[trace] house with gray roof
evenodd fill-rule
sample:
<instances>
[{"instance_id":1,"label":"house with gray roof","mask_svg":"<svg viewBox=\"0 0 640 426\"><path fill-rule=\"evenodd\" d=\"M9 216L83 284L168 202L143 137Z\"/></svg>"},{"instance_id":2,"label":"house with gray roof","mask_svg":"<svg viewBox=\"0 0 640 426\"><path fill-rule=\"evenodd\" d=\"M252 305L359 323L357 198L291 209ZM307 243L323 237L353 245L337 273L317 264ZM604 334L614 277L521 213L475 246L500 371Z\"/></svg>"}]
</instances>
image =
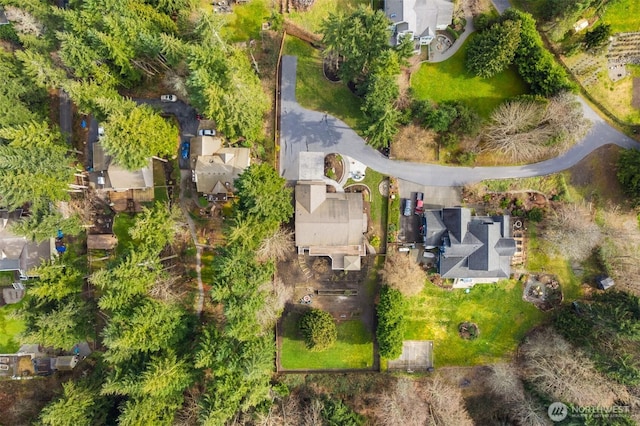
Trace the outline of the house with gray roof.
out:
<instances>
[{"instance_id":1,"label":"house with gray roof","mask_svg":"<svg viewBox=\"0 0 640 426\"><path fill-rule=\"evenodd\" d=\"M511 236L510 216L472 216L470 209L458 207L436 210L427 210L424 214L425 219L424 240L425 246L440 246L438 265L438 271L443 278L452 278L468 284L495 282L510 277L511 258L516 252L516 242Z\"/></svg>"},{"instance_id":2,"label":"house with gray roof","mask_svg":"<svg viewBox=\"0 0 640 426\"><path fill-rule=\"evenodd\" d=\"M149 157L147 165L140 169L131 171L124 168L113 161L112 157L105 152L100 142L93 143L93 168L92 179L99 190L103 189L111 191L120 192L132 190L150 190L154 188L153 173L153 159Z\"/></svg>"},{"instance_id":3,"label":"house with gray roof","mask_svg":"<svg viewBox=\"0 0 640 426\"><path fill-rule=\"evenodd\" d=\"M0 271L14 271L18 273L20 278L25 279L31 276L30 271L34 268L38 266L44 261L50 261L56 252L55 247L55 240L51 238L39 243L29 240L25 237L14 234L11 229L12 225L16 224L22 217L22 210L18 209L10 212L5 210L0 211Z\"/></svg>"},{"instance_id":4,"label":"house with gray roof","mask_svg":"<svg viewBox=\"0 0 640 426\"><path fill-rule=\"evenodd\" d=\"M437 30L444 30L451 24L453 17L454 5L452 1L448 0L385 0L385 12L387 16L393 24L393 41L398 42L405 37L412 37L420 45L429 45L435 38Z\"/></svg>"},{"instance_id":5,"label":"house with gray roof","mask_svg":"<svg viewBox=\"0 0 640 426\"><path fill-rule=\"evenodd\" d=\"M295 242L299 255L307 252L311 256L324 256L332 258L332 270L356 271L361 269L361 257L366 255L365 239L364 234L367 230L367 217L363 210L363 197L361 193L348 193L342 192L328 193L326 183L317 179L307 181L299 181L295 188Z\"/></svg>"}]
</instances>

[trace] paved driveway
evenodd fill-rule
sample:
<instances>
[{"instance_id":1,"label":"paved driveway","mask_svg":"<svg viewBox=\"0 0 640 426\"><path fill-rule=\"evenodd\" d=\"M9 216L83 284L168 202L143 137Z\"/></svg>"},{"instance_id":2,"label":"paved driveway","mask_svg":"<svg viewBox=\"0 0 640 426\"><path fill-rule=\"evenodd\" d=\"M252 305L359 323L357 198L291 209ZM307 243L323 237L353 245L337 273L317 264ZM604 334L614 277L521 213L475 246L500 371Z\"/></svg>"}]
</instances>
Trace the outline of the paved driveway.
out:
<instances>
[{"instance_id":1,"label":"paved driveway","mask_svg":"<svg viewBox=\"0 0 640 426\"><path fill-rule=\"evenodd\" d=\"M133 99L139 104L146 104L160 110L165 114L171 115L175 116L179 124L180 132L180 138L182 144L197 134L199 123L196 117L196 110L192 107L182 101L172 102L163 102L158 99ZM183 159L180 154L180 149L179 147L177 153L179 161L179 167L182 169L189 169L189 159Z\"/></svg>"},{"instance_id":2,"label":"paved driveway","mask_svg":"<svg viewBox=\"0 0 640 426\"><path fill-rule=\"evenodd\" d=\"M563 155L543 162L520 166L498 167L454 167L390 160L372 148L346 124L337 118L303 108L296 102L295 93L297 58L293 56L282 56L280 161L281 173L287 180L298 180L298 153L304 151L329 153L334 152L346 155L364 163L376 171L422 185L441 186L460 186L488 179L517 178L552 174L566 169L576 164L594 150L604 145L613 144L626 148L639 148L640 144L608 125L579 97L586 117L595 122L588 135Z\"/></svg>"}]
</instances>

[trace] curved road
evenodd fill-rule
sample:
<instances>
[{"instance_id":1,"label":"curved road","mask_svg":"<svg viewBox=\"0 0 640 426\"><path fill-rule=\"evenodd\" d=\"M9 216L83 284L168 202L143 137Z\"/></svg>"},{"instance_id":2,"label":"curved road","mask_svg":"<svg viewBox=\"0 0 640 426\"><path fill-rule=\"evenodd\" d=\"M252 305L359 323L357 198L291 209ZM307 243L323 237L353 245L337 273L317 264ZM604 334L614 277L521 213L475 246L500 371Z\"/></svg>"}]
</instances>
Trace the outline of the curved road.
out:
<instances>
[{"instance_id":1,"label":"curved road","mask_svg":"<svg viewBox=\"0 0 640 426\"><path fill-rule=\"evenodd\" d=\"M542 162L520 166L498 167L451 167L429 164L390 160L371 147L347 125L339 119L323 113L306 109L297 103L295 93L297 58L293 56L282 56L281 99L280 172L287 180L298 180L298 152L305 151L330 153L334 152L351 157L365 164L376 171L422 185L439 186L460 186L488 179L517 178L545 175L562 171L576 164L594 150L605 145L614 144L624 148L640 148L640 144L610 126L590 107L580 98L577 99L582 103L585 117L593 122L592 129L582 140L561 156Z\"/></svg>"}]
</instances>

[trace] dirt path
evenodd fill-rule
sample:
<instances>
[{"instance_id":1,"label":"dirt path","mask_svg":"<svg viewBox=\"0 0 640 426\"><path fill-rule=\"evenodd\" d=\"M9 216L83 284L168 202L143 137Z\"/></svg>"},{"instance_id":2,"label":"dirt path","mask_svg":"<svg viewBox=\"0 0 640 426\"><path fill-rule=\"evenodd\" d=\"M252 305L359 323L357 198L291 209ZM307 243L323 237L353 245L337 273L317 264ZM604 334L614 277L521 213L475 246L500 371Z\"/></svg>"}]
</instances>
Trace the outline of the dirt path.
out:
<instances>
[{"instance_id":1,"label":"dirt path","mask_svg":"<svg viewBox=\"0 0 640 426\"><path fill-rule=\"evenodd\" d=\"M191 198L185 198L186 187L191 178L189 170L181 170L181 177L180 194L179 198L180 202L180 207L188 224L189 228L196 250L196 268L198 288L198 298L196 302L196 312L199 318L200 317L203 309L204 299L204 288L201 273L201 260L203 245L198 244L195 224L189 213L189 204L192 202Z\"/></svg>"}]
</instances>

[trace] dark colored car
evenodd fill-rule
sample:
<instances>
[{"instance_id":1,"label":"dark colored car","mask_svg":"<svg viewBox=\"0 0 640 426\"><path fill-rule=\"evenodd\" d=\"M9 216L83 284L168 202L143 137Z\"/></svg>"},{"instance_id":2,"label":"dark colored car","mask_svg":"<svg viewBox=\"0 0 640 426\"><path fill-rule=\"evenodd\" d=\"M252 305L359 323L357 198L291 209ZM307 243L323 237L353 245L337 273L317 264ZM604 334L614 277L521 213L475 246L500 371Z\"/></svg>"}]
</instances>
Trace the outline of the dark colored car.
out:
<instances>
[{"instance_id":1,"label":"dark colored car","mask_svg":"<svg viewBox=\"0 0 640 426\"><path fill-rule=\"evenodd\" d=\"M182 159L187 159L189 158L190 150L190 142L188 141L186 141L182 143L181 148L181 155Z\"/></svg>"}]
</instances>

